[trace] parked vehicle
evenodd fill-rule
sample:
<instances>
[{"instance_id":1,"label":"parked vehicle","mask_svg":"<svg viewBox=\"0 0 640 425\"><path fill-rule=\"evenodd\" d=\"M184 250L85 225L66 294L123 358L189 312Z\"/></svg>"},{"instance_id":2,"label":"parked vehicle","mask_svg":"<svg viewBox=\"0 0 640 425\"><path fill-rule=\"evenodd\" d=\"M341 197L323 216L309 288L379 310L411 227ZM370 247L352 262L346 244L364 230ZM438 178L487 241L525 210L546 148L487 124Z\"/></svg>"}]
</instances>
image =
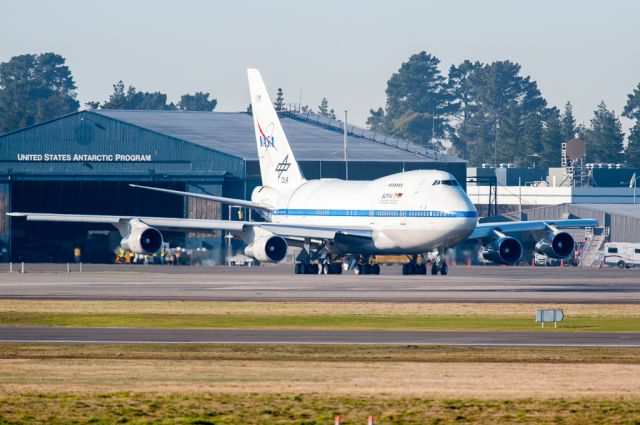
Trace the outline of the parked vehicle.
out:
<instances>
[{"instance_id":1,"label":"parked vehicle","mask_svg":"<svg viewBox=\"0 0 640 425\"><path fill-rule=\"evenodd\" d=\"M640 243L615 242L605 243L604 250L604 263L608 265L616 265L620 268L628 268L638 266L640 266Z\"/></svg>"}]
</instances>

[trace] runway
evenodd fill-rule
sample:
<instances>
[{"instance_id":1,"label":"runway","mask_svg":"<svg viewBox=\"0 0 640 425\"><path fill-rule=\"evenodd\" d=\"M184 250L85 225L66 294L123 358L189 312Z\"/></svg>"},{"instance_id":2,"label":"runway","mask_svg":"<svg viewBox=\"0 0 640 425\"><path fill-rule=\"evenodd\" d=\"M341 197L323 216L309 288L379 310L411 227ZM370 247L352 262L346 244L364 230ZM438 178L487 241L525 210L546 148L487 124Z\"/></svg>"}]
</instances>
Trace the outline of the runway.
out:
<instances>
[{"instance_id":1,"label":"runway","mask_svg":"<svg viewBox=\"0 0 640 425\"><path fill-rule=\"evenodd\" d=\"M262 301L411 302L436 302L559 303L640 303L640 270L596 269L526 267L460 266L451 267L449 276L401 276L399 266L383 266L381 276L357 276L350 273L341 275L293 275L290 265L265 266L252 268L85 265L81 274L74 264L71 273L66 273L66 264L50 265L28 265L25 273L0 273L0 299L144 300Z\"/></svg>"},{"instance_id":2,"label":"runway","mask_svg":"<svg viewBox=\"0 0 640 425\"><path fill-rule=\"evenodd\" d=\"M479 332L457 331L389 331L367 330L350 331L336 330L250 330L216 329L98 328L38 327L0 327L0 342L43 343L171 344L193 343L198 344L214 343L219 344L369 344L392 345L455 346L536 346L559 347L640 347L640 333L560 332L551 330L536 332Z\"/></svg>"}]
</instances>

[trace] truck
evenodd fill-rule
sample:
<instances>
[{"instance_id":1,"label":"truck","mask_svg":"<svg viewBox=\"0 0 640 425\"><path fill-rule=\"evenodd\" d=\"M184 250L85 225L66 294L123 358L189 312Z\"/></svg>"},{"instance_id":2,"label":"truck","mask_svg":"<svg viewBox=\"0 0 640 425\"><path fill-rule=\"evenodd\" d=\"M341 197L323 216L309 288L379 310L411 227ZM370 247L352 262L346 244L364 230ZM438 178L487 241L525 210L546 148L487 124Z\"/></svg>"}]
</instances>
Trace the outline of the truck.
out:
<instances>
[{"instance_id":1,"label":"truck","mask_svg":"<svg viewBox=\"0 0 640 425\"><path fill-rule=\"evenodd\" d=\"M640 243L616 242L607 242L604 247L604 263L613 266L617 265L621 269L634 267L636 266L640 266Z\"/></svg>"}]
</instances>

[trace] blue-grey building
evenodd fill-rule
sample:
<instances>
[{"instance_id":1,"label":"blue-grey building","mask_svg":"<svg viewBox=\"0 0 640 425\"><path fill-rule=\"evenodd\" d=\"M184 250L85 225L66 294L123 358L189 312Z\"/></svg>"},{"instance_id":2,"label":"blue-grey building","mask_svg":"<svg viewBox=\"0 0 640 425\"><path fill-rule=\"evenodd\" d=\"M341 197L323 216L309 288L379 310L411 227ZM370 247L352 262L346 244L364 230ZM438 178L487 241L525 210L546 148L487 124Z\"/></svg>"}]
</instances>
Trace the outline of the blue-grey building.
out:
<instances>
[{"instance_id":1,"label":"blue-grey building","mask_svg":"<svg viewBox=\"0 0 640 425\"><path fill-rule=\"evenodd\" d=\"M81 246L86 260L107 261L112 257L103 249L106 244L117 244L117 236L110 227L85 224L27 222L20 218L6 217L5 212L13 211L205 218L238 219L238 211L209 201L183 198L129 187L130 182L224 196L247 198L260 181L252 118L245 113L157 111L92 110L78 112L0 136L0 253L3 261L68 261L75 246ZM461 159L432 152L407 142L349 126L348 163L349 179L370 179L405 170L422 169L440 169L450 171L463 185L466 179L466 163ZM306 178L345 178L342 122L316 116L298 116L289 114L282 116L282 124ZM169 234L164 236L171 245L220 247L223 234Z\"/></svg>"}]
</instances>

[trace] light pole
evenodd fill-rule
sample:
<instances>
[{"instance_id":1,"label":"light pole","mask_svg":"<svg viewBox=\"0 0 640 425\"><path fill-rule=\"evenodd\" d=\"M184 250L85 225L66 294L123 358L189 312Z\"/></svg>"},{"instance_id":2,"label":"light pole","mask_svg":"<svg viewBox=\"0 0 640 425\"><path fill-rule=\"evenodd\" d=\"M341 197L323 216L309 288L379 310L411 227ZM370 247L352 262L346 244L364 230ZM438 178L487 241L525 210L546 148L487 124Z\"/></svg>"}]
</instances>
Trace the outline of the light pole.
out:
<instances>
[{"instance_id":1,"label":"light pole","mask_svg":"<svg viewBox=\"0 0 640 425\"><path fill-rule=\"evenodd\" d=\"M630 187L633 187L633 204L636 205L636 193L637 181L640 177L636 177L636 173L634 172L631 178L630 183Z\"/></svg>"}]
</instances>

